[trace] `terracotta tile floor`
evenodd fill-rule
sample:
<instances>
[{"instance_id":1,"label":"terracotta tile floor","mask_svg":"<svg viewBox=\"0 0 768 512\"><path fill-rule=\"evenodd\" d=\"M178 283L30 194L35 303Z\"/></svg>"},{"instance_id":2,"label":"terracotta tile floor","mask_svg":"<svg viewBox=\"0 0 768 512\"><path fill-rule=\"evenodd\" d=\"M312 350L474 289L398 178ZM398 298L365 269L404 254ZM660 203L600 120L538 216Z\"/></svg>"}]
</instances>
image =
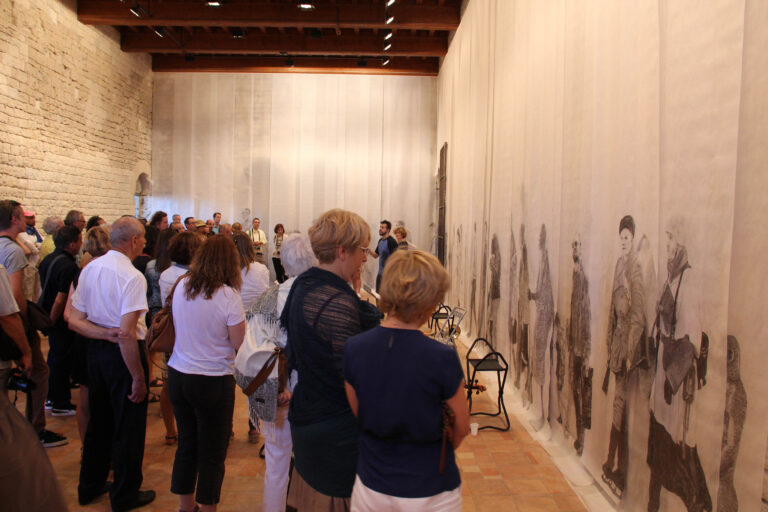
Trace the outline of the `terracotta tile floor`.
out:
<instances>
[{"instance_id":1,"label":"terracotta tile floor","mask_svg":"<svg viewBox=\"0 0 768 512\"><path fill-rule=\"evenodd\" d=\"M477 436L468 436L457 452L457 460L462 473L463 511L544 512L560 511L567 512L586 511L584 506L546 452L514 417L510 417L512 427L506 432L481 430ZM260 445L248 444L247 407L244 394L237 391L234 428L235 437L228 451L226 471L219 511L259 511L263 487L264 461L257 456ZM170 476L176 447L164 445L164 430L158 403L149 404L148 426L144 462L144 489L154 489L159 497L142 511L174 511L178 509L178 498L170 493ZM78 478L81 443L77 431L75 417L52 417L48 415L48 428L67 436L71 440L68 445L47 450L65 495L72 511L109 511L108 500L105 495L87 507L78 505L76 489ZM474 410L493 410L487 393L481 393L475 400ZM501 424L500 420L480 417L472 418L481 425ZM16 407L23 412L23 399L21 395ZM73 392L73 402L77 403L78 390Z\"/></svg>"}]
</instances>

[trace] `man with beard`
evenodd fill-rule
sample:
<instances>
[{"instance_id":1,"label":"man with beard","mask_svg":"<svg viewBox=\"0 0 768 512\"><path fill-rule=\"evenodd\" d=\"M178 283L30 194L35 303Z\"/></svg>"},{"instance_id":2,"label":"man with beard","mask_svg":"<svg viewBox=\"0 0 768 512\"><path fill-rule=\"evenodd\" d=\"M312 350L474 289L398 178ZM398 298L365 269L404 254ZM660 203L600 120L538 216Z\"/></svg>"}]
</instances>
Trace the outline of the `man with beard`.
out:
<instances>
[{"instance_id":1,"label":"man with beard","mask_svg":"<svg viewBox=\"0 0 768 512\"><path fill-rule=\"evenodd\" d=\"M366 253L374 258L379 259L379 268L376 280L376 290L378 293L384 267L388 258L397 250L397 243L394 237L390 236L391 226L391 222L387 220L382 220L379 229L380 240L378 241L376 250L372 252L370 249L366 249Z\"/></svg>"}]
</instances>

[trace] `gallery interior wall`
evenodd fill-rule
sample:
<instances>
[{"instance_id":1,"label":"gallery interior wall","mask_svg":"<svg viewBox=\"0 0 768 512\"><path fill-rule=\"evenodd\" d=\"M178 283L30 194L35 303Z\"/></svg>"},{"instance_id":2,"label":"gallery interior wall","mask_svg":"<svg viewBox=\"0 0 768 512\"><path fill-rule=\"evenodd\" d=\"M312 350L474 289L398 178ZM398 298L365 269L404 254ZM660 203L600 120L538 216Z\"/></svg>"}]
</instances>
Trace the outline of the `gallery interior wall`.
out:
<instances>
[{"instance_id":1,"label":"gallery interior wall","mask_svg":"<svg viewBox=\"0 0 768 512\"><path fill-rule=\"evenodd\" d=\"M75 0L0 1L0 198L16 199L37 213L38 229L47 215L63 216L71 209L83 210L86 216L100 215L110 221L123 214L133 213L135 183L140 173L151 173L152 81L151 62L149 56L123 53L120 49L119 34L115 29L86 26L77 21Z\"/></svg>"},{"instance_id":2,"label":"gallery interior wall","mask_svg":"<svg viewBox=\"0 0 768 512\"><path fill-rule=\"evenodd\" d=\"M511 365L509 392L527 406L532 425L545 430L580 462L620 510L760 510L766 448L765 397L766 275L760 268L768 243L765 218L767 105L766 4L758 0L719 2L639 2L471 0L438 75L438 145L448 142L447 261L454 282L447 303L470 310L462 325L471 337L486 336ZM631 215L633 227L626 257L621 252L620 222ZM520 350L527 340L527 363ZM587 395L587 408L577 407Z\"/></svg>"},{"instance_id":3,"label":"gallery interior wall","mask_svg":"<svg viewBox=\"0 0 768 512\"><path fill-rule=\"evenodd\" d=\"M347 208L363 216L372 227L372 248L378 239L378 224L383 218L407 226L410 240L418 247L429 249L434 242L436 151L436 78L418 77L288 74L203 74L155 73L152 149L153 209L206 219L211 218L214 211L222 211L224 222L238 221L248 230L252 217L259 217L271 242L274 224L282 222L287 232L298 230L305 232L319 214L331 208ZM378 261L371 259L365 269L364 282L374 285Z\"/></svg>"}]
</instances>

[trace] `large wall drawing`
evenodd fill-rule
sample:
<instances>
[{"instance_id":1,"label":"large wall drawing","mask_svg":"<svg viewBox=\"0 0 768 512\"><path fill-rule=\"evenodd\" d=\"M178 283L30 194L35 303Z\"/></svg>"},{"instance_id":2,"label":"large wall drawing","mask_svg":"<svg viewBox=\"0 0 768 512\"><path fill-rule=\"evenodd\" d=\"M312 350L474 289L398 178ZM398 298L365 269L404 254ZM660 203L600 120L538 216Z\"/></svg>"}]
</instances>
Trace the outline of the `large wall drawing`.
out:
<instances>
[{"instance_id":1,"label":"large wall drawing","mask_svg":"<svg viewBox=\"0 0 768 512\"><path fill-rule=\"evenodd\" d=\"M468 3L438 78L438 143L448 141L448 246L454 250L447 263L454 281L446 303L468 307L468 338L487 337L512 365L507 391L523 405L533 428L548 434L582 464L619 511L768 511L768 451L768 382L763 375L768 336L768 273L762 270L768 247L765 213L768 209L768 46L768 3L757 0L725 2L638 2L473 0Z\"/></svg>"}]
</instances>

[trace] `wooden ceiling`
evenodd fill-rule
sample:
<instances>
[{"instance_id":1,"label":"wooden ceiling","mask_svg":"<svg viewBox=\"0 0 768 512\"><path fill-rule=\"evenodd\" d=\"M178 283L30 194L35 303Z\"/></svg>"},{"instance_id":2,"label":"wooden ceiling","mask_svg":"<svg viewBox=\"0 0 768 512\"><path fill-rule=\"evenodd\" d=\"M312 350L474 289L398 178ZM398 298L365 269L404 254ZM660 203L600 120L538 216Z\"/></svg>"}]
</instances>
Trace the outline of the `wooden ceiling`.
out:
<instances>
[{"instance_id":1,"label":"wooden ceiling","mask_svg":"<svg viewBox=\"0 0 768 512\"><path fill-rule=\"evenodd\" d=\"M151 53L153 70L159 72L302 72L411 75L437 75L440 57L447 53L450 32L459 26L461 0L243 0L77 0L78 20L84 24L113 26L121 33L121 47L124 52ZM311 4L313 9L301 9L298 4Z\"/></svg>"}]
</instances>

